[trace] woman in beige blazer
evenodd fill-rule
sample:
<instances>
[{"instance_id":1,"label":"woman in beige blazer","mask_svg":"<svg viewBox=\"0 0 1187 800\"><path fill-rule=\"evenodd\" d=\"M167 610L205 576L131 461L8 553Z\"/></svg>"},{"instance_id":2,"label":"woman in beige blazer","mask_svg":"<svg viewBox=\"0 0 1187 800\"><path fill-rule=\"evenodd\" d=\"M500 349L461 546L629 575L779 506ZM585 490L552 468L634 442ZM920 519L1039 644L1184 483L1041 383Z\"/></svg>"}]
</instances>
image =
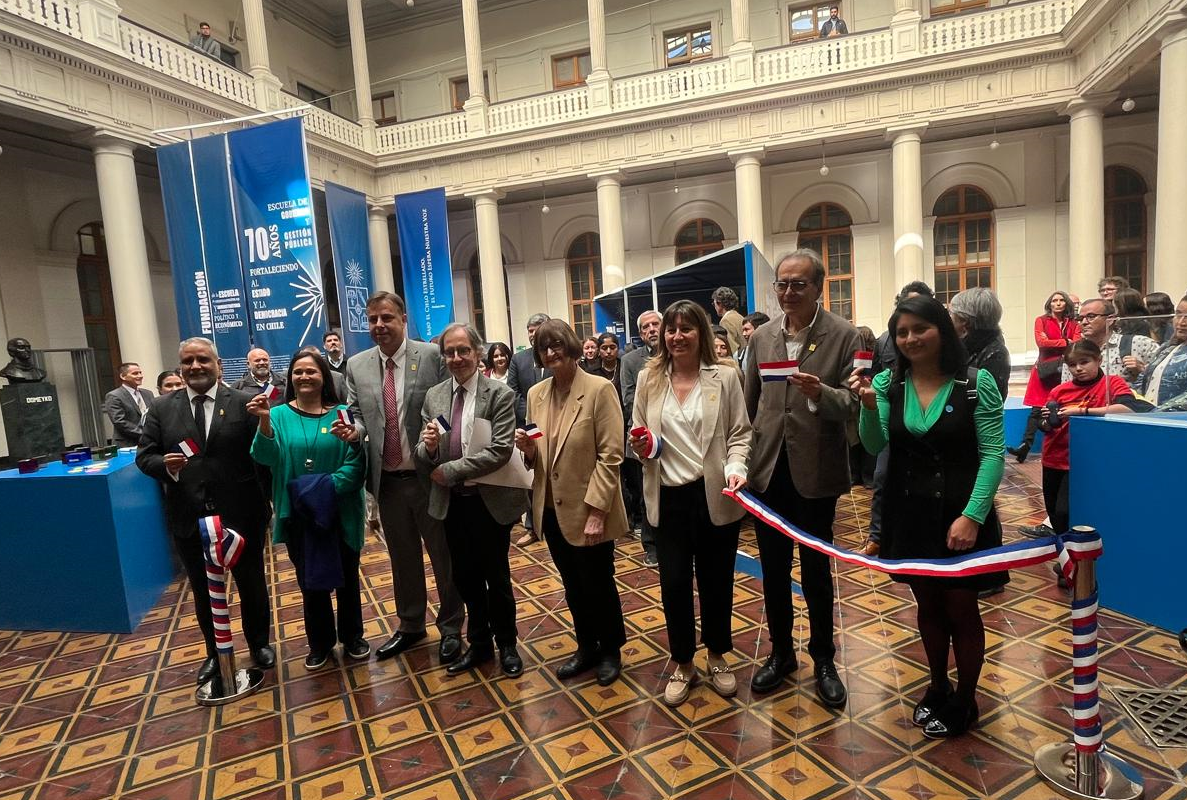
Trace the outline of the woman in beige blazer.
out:
<instances>
[{"instance_id":1,"label":"woman in beige blazer","mask_svg":"<svg viewBox=\"0 0 1187 800\"><path fill-rule=\"evenodd\" d=\"M663 701L670 706L682 704L699 678L693 659L696 648L693 590L694 572L699 594L701 617L701 638L708 651L709 678L713 689L723 696L734 696L738 684L723 656L732 649L731 628L734 566L743 508L721 494L723 488L744 488L751 432L741 386L734 368L720 364L714 352L713 335L707 313L693 301L677 300L663 313L661 347L639 378L633 412L634 428L645 427L650 435L631 436L630 445L643 461L645 505L649 523L655 527L662 599L674 669L665 690Z\"/></svg>"},{"instance_id":2,"label":"woman in beige blazer","mask_svg":"<svg viewBox=\"0 0 1187 800\"><path fill-rule=\"evenodd\" d=\"M565 322L551 319L535 330L534 353L536 365L552 372L528 391L526 419L543 435L534 439L523 429L516 431L516 445L534 472L532 513L535 530L542 531L563 583L566 600L573 618L578 650L559 667L556 674L564 680L596 667L598 684L608 685L618 679L621 671L620 649L626 640L622 609L614 574L614 541L628 531L619 472L624 453L623 414L616 390L607 379L586 373L578 364L583 352L579 338Z\"/></svg>"}]
</instances>

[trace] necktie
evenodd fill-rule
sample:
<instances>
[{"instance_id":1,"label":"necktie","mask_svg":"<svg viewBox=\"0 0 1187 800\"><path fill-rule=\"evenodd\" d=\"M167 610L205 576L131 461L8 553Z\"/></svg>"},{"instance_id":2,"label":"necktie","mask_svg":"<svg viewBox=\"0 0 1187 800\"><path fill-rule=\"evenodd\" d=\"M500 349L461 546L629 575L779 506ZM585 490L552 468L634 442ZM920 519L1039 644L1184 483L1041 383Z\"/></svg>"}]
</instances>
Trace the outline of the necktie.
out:
<instances>
[{"instance_id":1,"label":"necktie","mask_svg":"<svg viewBox=\"0 0 1187 800\"><path fill-rule=\"evenodd\" d=\"M201 450L205 449L207 435L206 430L206 424L205 401L208 399L206 395L198 395L193 399L194 407L194 415L198 433L197 441Z\"/></svg>"},{"instance_id":2,"label":"necktie","mask_svg":"<svg viewBox=\"0 0 1187 800\"><path fill-rule=\"evenodd\" d=\"M459 386L456 390L451 414L449 438L449 460L457 460L462 458L462 425L465 390L464 386Z\"/></svg>"},{"instance_id":3,"label":"necktie","mask_svg":"<svg viewBox=\"0 0 1187 800\"><path fill-rule=\"evenodd\" d=\"M395 362L393 358L387 358L383 389L383 400L385 417L383 455L383 470L393 471L398 469L403 460L395 382Z\"/></svg>"},{"instance_id":4,"label":"necktie","mask_svg":"<svg viewBox=\"0 0 1187 800\"><path fill-rule=\"evenodd\" d=\"M146 413L147 409L144 399L138 390L133 390L133 396L136 404L142 416Z\"/></svg>"}]
</instances>

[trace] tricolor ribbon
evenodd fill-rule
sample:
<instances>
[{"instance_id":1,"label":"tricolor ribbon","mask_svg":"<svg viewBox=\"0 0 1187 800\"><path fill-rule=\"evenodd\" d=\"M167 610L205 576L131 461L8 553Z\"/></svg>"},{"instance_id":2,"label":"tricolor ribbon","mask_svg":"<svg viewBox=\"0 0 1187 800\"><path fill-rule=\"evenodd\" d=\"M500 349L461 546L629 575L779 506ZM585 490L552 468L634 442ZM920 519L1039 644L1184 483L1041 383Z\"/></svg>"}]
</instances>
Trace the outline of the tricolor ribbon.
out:
<instances>
[{"instance_id":1,"label":"tricolor ribbon","mask_svg":"<svg viewBox=\"0 0 1187 800\"><path fill-rule=\"evenodd\" d=\"M530 439L541 439L544 435L543 431L534 423L529 422L524 425L523 429Z\"/></svg>"},{"instance_id":2,"label":"tricolor ribbon","mask_svg":"<svg viewBox=\"0 0 1187 800\"><path fill-rule=\"evenodd\" d=\"M1101 538L1097 532L1087 533L1071 532L969 553L944 559L881 559L844 549L801 530L784 519L748 492L723 489L721 493L734 500L761 521L802 545L842 561L894 575L945 577L963 577L1024 567L1057 559L1061 574L1070 581L1074 579L1078 562L1098 559L1103 551ZM1095 590L1090 597L1072 604L1074 703L1074 741L1076 749L1082 752L1096 752L1101 748L1102 736L1097 677L1097 612L1098 596Z\"/></svg>"},{"instance_id":3,"label":"tricolor ribbon","mask_svg":"<svg viewBox=\"0 0 1187 800\"><path fill-rule=\"evenodd\" d=\"M645 438L647 441L647 449L643 457L647 459L657 459L662 453L662 440L647 428L642 426L638 426L630 430L631 436Z\"/></svg>"},{"instance_id":4,"label":"tricolor ribbon","mask_svg":"<svg viewBox=\"0 0 1187 800\"><path fill-rule=\"evenodd\" d=\"M243 550L244 542L243 537L231 528L224 527L218 514L199 519L199 527L204 555L216 646L219 651L230 653L232 649L230 618L227 604L226 571L234 567Z\"/></svg>"},{"instance_id":5,"label":"tricolor ribbon","mask_svg":"<svg viewBox=\"0 0 1187 800\"><path fill-rule=\"evenodd\" d=\"M281 391L280 387L270 383L262 388L261 393L266 397L269 402L273 402L281 397Z\"/></svg>"},{"instance_id":6,"label":"tricolor ribbon","mask_svg":"<svg viewBox=\"0 0 1187 800\"><path fill-rule=\"evenodd\" d=\"M764 362L759 364L759 369L761 377L764 382L770 382L785 381L787 377L798 374L799 370L798 361L794 360L786 360L788 361Z\"/></svg>"},{"instance_id":7,"label":"tricolor ribbon","mask_svg":"<svg viewBox=\"0 0 1187 800\"><path fill-rule=\"evenodd\" d=\"M860 369L864 372L872 370L874 353L871 351L856 351L854 354L854 360L853 365L855 369Z\"/></svg>"},{"instance_id":8,"label":"tricolor ribbon","mask_svg":"<svg viewBox=\"0 0 1187 800\"><path fill-rule=\"evenodd\" d=\"M199 449L195 440L191 438L187 438L181 442L178 446L182 453L188 458L192 458L199 454Z\"/></svg>"},{"instance_id":9,"label":"tricolor ribbon","mask_svg":"<svg viewBox=\"0 0 1187 800\"><path fill-rule=\"evenodd\" d=\"M444 414L440 414L436 417L435 421L439 429L442 434L447 433L451 430L451 426Z\"/></svg>"},{"instance_id":10,"label":"tricolor ribbon","mask_svg":"<svg viewBox=\"0 0 1187 800\"><path fill-rule=\"evenodd\" d=\"M352 412L346 408L340 408L337 413L338 420L349 426L354 426L355 422Z\"/></svg>"}]
</instances>

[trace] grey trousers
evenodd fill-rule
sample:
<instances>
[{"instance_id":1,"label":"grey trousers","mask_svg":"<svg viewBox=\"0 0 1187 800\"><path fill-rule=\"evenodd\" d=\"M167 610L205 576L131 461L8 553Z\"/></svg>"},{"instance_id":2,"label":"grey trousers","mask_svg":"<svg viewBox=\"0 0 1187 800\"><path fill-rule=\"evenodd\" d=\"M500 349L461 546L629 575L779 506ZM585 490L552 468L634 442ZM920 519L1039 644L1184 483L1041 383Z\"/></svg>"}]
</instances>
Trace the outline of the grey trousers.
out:
<instances>
[{"instance_id":1,"label":"grey trousers","mask_svg":"<svg viewBox=\"0 0 1187 800\"><path fill-rule=\"evenodd\" d=\"M442 522L434 519L428 513L429 487L418 477L384 472L381 479L378 501L380 518L392 565L393 585L400 631L411 633L423 632L426 626L427 598L423 552L428 551L440 602L436 624L441 635L460 635L465 613L463 601L453 581L451 562Z\"/></svg>"}]
</instances>

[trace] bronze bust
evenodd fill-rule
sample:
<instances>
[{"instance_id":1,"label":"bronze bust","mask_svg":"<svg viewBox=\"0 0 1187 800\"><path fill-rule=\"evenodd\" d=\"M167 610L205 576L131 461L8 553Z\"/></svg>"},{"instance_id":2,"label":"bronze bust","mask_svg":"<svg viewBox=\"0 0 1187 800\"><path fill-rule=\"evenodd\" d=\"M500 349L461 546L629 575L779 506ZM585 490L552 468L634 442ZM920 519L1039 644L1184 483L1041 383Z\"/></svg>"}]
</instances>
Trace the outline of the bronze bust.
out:
<instances>
[{"instance_id":1,"label":"bronze bust","mask_svg":"<svg viewBox=\"0 0 1187 800\"><path fill-rule=\"evenodd\" d=\"M47 373L33 362L31 343L26 339L17 337L9 340L7 344L7 351L13 360L0 371L0 377L7 378L10 384L25 383L36 383L44 381Z\"/></svg>"}]
</instances>

